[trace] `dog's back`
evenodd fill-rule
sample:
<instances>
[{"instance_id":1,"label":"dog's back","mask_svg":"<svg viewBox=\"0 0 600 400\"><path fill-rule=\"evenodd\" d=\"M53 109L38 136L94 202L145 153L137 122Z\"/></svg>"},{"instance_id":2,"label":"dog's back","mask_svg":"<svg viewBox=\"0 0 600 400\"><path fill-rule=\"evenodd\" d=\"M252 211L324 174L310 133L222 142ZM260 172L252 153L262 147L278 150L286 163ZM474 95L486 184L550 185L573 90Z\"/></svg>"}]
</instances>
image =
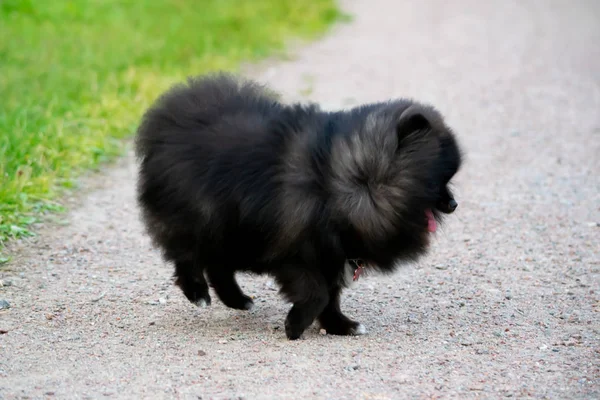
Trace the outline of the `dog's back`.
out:
<instances>
[{"instance_id":1,"label":"dog's back","mask_svg":"<svg viewBox=\"0 0 600 400\"><path fill-rule=\"evenodd\" d=\"M199 151L210 157L210 148L216 146L239 145L244 138L250 141L254 139L264 131L264 126L271 115L277 113L279 108L277 101L260 86L253 82L241 81L230 75L220 74L202 78L190 78L187 84L176 85L160 97L145 114L138 129L136 141L136 154L143 161L147 161L158 154L179 155L178 159L185 159L180 153L188 150Z\"/></svg>"}]
</instances>

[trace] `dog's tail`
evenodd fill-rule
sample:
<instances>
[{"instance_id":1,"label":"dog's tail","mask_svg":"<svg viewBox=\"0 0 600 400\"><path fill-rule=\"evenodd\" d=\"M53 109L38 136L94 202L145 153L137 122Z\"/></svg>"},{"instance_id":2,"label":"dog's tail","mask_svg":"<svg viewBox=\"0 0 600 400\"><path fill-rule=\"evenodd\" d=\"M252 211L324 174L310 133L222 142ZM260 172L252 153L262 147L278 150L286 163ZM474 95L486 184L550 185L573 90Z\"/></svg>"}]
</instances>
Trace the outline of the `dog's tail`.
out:
<instances>
[{"instance_id":1,"label":"dog's tail","mask_svg":"<svg viewBox=\"0 0 600 400\"><path fill-rule=\"evenodd\" d=\"M178 131L192 132L209 126L218 122L225 114L234 115L245 110L257 111L261 114L266 114L277 101L277 95L258 83L250 80L244 80L228 73L221 72L213 74L188 78L187 82L177 84L161 95L145 113L137 130L135 145L136 155L140 158L147 156L154 143L166 143L174 141L173 134Z\"/></svg>"}]
</instances>

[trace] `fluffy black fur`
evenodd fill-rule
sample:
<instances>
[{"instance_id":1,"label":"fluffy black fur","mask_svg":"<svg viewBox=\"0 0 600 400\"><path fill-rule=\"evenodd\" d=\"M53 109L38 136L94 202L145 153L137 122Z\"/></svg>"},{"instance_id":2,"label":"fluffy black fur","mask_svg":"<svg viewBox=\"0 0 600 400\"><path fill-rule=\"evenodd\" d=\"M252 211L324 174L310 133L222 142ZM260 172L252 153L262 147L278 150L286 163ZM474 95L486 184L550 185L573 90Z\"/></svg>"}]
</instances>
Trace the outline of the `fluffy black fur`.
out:
<instances>
[{"instance_id":1,"label":"fluffy black fur","mask_svg":"<svg viewBox=\"0 0 600 400\"><path fill-rule=\"evenodd\" d=\"M314 105L284 105L271 93L260 85L224 73L189 80L188 84L177 85L162 96L146 113L138 130L136 152L140 161L138 199L148 232L167 260L174 262L176 283L190 301L200 305L209 305L211 301L206 277L225 306L238 309L250 309L254 302L241 291L234 277L236 270L271 274L279 285L282 293L293 305L284 323L288 339L297 339L314 320L318 320L328 333L344 335L365 333L363 326L347 317L340 311L340 296L349 267L348 259L363 259L372 270L390 273L403 261L415 260L426 252L429 243L426 210L431 210L439 223L443 213L453 212L457 205L447 185L461 165L461 154L454 136L435 109L405 99L360 106L347 111L324 112Z\"/></svg>"}]
</instances>

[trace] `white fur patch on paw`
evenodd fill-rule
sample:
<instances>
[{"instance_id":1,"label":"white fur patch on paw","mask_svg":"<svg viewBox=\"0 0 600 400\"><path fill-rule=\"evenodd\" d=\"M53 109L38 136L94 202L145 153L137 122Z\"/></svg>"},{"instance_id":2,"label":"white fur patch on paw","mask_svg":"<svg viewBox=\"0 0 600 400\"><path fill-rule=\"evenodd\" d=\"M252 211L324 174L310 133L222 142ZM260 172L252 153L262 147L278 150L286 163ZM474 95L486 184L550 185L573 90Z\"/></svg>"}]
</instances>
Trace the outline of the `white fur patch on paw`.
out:
<instances>
[{"instance_id":1,"label":"white fur patch on paw","mask_svg":"<svg viewBox=\"0 0 600 400\"><path fill-rule=\"evenodd\" d=\"M367 330L364 325L360 324L359 323L357 327L353 329L352 334L357 335L363 335L367 334Z\"/></svg>"},{"instance_id":2,"label":"white fur patch on paw","mask_svg":"<svg viewBox=\"0 0 600 400\"><path fill-rule=\"evenodd\" d=\"M204 308L208 306L208 304L206 300L202 298L198 300L197 300L195 304L199 307L202 308Z\"/></svg>"}]
</instances>

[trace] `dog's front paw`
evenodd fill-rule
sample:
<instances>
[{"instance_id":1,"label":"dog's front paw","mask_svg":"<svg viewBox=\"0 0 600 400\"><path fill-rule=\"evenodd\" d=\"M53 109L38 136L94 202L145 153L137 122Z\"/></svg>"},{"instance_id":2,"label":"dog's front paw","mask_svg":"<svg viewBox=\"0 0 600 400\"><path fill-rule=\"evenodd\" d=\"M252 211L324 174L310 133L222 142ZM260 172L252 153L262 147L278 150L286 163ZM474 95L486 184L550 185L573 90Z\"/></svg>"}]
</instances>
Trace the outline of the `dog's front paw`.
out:
<instances>
[{"instance_id":1,"label":"dog's front paw","mask_svg":"<svg viewBox=\"0 0 600 400\"><path fill-rule=\"evenodd\" d=\"M351 329L350 332L351 335L363 335L367 334L367 330L365 326L359 323L358 322L357 326Z\"/></svg>"},{"instance_id":2,"label":"dog's front paw","mask_svg":"<svg viewBox=\"0 0 600 400\"><path fill-rule=\"evenodd\" d=\"M197 299L194 303L197 306L201 308L203 308L207 307L211 305L211 298L207 293L205 296Z\"/></svg>"}]
</instances>

